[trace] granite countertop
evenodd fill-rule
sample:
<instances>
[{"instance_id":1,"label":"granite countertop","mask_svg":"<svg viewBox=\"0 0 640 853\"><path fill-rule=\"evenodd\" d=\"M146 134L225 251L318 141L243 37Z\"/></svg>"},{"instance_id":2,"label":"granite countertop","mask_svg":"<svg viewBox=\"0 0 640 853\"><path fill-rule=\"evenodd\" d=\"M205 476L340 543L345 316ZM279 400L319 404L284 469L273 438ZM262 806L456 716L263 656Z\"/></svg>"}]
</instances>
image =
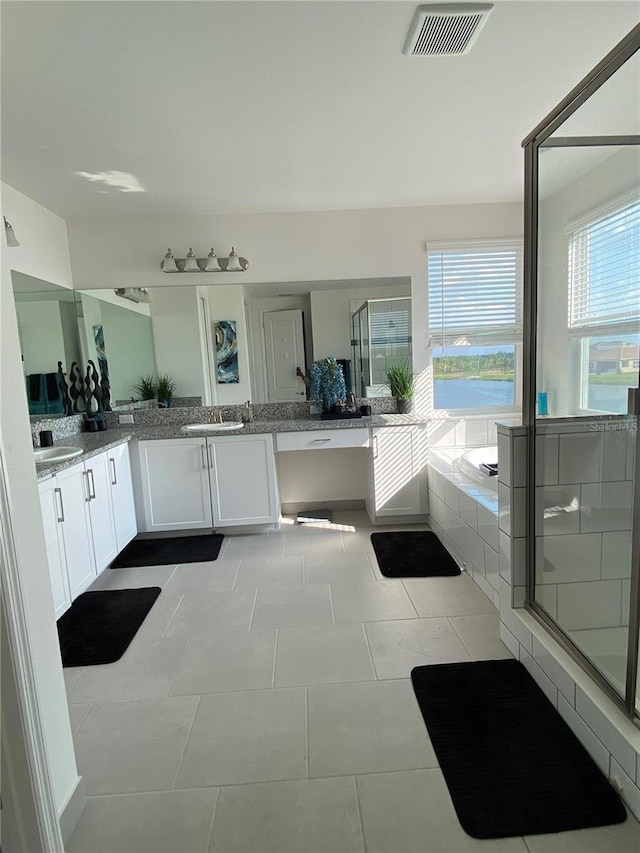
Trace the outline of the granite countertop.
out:
<instances>
[{"instance_id":1,"label":"granite countertop","mask_svg":"<svg viewBox=\"0 0 640 853\"><path fill-rule=\"evenodd\" d=\"M83 454L67 460L37 466L38 479L41 480L131 439L146 440L157 440L178 438L215 436L220 437L247 434L256 434L363 428L387 426L405 426L426 424L429 420L421 415L380 414L366 417L350 419L322 420L318 418L308 418L296 420L261 420L245 424L242 429L227 431L214 431L208 430L183 432L180 425L158 426L129 425L96 433L76 433L57 440L56 445L78 447L83 450Z\"/></svg>"}]
</instances>

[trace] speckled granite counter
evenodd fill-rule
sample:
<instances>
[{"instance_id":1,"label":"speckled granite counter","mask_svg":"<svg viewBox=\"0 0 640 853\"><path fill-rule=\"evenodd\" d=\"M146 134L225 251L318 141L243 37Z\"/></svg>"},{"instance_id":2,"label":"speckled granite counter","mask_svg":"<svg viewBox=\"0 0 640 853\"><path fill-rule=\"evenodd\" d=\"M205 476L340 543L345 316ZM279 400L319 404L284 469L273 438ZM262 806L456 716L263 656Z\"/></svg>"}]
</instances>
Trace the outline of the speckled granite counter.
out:
<instances>
[{"instance_id":1,"label":"speckled granite counter","mask_svg":"<svg viewBox=\"0 0 640 853\"><path fill-rule=\"evenodd\" d=\"M217 430L210 430L182 432L180 425L162 426L152 426L134 425L110 429L104 432L94 433L80 433L69 435L57 440L55 444L82 448L83 455L50 464L37 466L38 479L41 480L131 439L146 440L156 440L177 438L214 436L219 437L249 434L296 432L315 430L326 430L415 425L427 424L427 418L419 415L379 414L367 417L348 419L324 420L313 418L282 420L260 420L247 424L240 430L233 431Z\"/></svg>"}]
</instances>

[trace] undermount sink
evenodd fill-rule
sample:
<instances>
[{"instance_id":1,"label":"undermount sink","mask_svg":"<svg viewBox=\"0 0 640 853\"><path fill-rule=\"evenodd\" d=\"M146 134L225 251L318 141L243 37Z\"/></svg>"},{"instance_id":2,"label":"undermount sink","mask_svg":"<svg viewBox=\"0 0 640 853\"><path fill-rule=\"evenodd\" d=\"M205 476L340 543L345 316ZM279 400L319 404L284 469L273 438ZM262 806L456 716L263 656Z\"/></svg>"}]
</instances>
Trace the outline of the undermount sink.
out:
<instances>
[{"instance_id":1,"label":"undermount sink","mask_svg":"<svg viewBox=\"0 0 640 853\"><path fill-rule=\"evenodd\" d=\"M243 422L230 422L214 423L189 424L182 427L182 432L209 431L228 431L241 429L244 425Z\"/></svg>"},{"instance_id":2,"label":"undermount sink","mask_svg":"<svg viewBox=\"0 0 640 853\"><path fill-rule=\"evenodd\" d=\"M34 450L34 457L37 464L49 464L73 458L82 454L83 450L80 448L69 446L53 446L51 447L40 448Z\"/></svg>"}]
</instances>

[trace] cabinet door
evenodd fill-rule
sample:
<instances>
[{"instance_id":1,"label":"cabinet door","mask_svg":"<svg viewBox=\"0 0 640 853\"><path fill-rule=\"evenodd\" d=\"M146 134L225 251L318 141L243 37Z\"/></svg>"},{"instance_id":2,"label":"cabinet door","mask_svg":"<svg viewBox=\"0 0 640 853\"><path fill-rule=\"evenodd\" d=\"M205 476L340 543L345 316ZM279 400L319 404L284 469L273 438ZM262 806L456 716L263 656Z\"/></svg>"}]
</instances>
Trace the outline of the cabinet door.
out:
<instances>
[{"instance_id":1,"label":"cabinet door","mask_svg":"<svg viewBox=\"0 0 640 853\"><path fill-rule=\"evenodd\" d=\"M141 487L144 506L144 531L200 529L212 527L211 501L209 487L209 473L205 439L200 438L139 441Z\"/></svg>"},{"instance_id":2,"label":"cabinet door","mask_svg":"<svg viewBox=\"0 0 640 853\"><path fill-rule=\"evenodd\" d=\"M211 491L215 526L230 526L275 523L279 517L279 507L272 435L232 436L207 439L211 472Z\"/></svg>"},{"instance_id":3,"label":"cabinet door","mask_svg":"<svg viewBox=\"0 0 640 853\"><path fill-rule=\"evenodd\" d=\"M79 464L58 473L57 480L61 495L64 514L62 526L70 595L72 601L90 585L96 576L89 507L90 494L88 481L83 464Z\"/></svg>"},{"instance_id":4,"label":"cabinet door","mask_svg":"<svg viewBox=\"0 0 640 853\"><path fill-rule=\"evenodd\" d=\"M116 537L117 551L120 552L128 542L134 538L137 532L137 527L130 459L129 445L125 443L118 446L107 452L110 479L112 503Z\"/></svg>"},{"instance_id":5,"label":"cabinet door","mask_svg":"<svg viewBox=\"0 0 640 853\"><path fill-rule=\"evenodd\" d=\"M67 573L62 524L64 520L62 496L55 477L39 485L39 490L41 510L53 600L56 620L67 610L71 603L71 598Z\"/></svg>"},{"instance_id":6,"label":"cabinet door","mask_svg":"<svg viewBox=\"0 0 640 853\"><path fill-rule=\"evenodd\" d=\"M107 454L101 453L86 461L85 466L90 492L89 512L91 520L92 535L97 574L103 571L113 560L118 553L111 495L111 479Z\"/></svg>"},{"instance_id":7,"label":"cabinet door","mask_svg":"<svg viewBox=\"0 0 640 853\"><path fill-rule=\"evenodd\" d=\"M412 427L373 428L373 440L368 501L369 515L377 517L420 514L420 485L414 464L414 431Z\"/></svg>"}]
</instances>

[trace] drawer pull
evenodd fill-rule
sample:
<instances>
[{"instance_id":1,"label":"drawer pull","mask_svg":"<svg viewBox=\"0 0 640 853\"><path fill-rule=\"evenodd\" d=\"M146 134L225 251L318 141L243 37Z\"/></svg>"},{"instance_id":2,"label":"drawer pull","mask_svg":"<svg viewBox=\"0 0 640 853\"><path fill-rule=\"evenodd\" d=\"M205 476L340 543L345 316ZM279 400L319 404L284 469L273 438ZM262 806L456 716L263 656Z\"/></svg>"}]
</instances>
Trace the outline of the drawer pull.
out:
<instances>
[{"instance_id":1,"label":"drawer pull","mask_svg":"<svg viewBox=\"0 0 640 853\"><path fill-rule=\"evenodd\" d=\"M65 521L63 499L62 498L62 492L60 488L55 488L53 493L57 495L59 499L60 509L59 515L57 517L57 521L62 524Z\"/></svg>"},{"instance_id":2,"label":"drawer pull","mask_svg":"<svg viewBox=\"0 0 640 853\"><path fill-rule=\"evenodd\" d=\"M89 500L92 500L96 498L94 474L92 469L88 469L87 473L90 483L90 487Z\"/></svg>"},{"instance_id":3,"label":"drawer pull","mask_svg":"<svg viewBox=\"0 0 640 853\"><path fill-rule=\"evenodd\" d=\"M329 442L332 440L329 438L315 438L312 443L322 443Z\"/></svg>"},{"instance_id":4,"label":"drawer pull","mask_svg":"<svg viewBox=\"0 0 640 853\"><path fill-rule=\"evenodd\" d=\"M111 485L117 485L117 476L115 460L113 457L109 457L109 461L111 464L112 468L112 472L113 478L111 482Z\"/></svg>"}]
</instances>

